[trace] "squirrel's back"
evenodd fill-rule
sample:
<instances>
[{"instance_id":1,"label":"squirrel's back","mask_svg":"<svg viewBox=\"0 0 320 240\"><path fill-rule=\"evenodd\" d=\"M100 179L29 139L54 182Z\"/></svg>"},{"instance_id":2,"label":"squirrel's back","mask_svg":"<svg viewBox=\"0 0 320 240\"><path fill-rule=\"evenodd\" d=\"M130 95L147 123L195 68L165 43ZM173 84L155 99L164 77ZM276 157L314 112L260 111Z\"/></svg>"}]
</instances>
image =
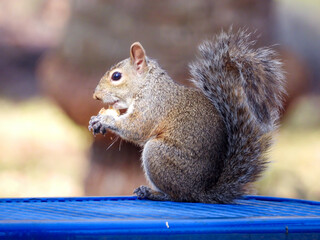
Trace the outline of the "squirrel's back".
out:
<instances>
[{"instance_id":1,"label":"squirrel's back","mask_svg":"<svg viewBox=\"0 0 320 240\"><path fill-rule=\"evenodd\" d=\"M191 81L207 96L217 109L225 124L227 135L227 151L222 170L217 181L207 193L202 196L209 202L229 202L245 193L247 185L256 180L264 169L267 161L265 155L272 142L272 133L276 128L279 115L279 109L282 105L281 98L284 92L283 82L284 78L280 62L276 60L274 51L268 48L262 48L255 50L251 48L255 42L250 40L250 35L245 31L239 31L233 35L230 30L228 34L223 32L212 41L208 41L199 46L199 57L189 66L192 77Z\"/></svg>"}]
</instances>

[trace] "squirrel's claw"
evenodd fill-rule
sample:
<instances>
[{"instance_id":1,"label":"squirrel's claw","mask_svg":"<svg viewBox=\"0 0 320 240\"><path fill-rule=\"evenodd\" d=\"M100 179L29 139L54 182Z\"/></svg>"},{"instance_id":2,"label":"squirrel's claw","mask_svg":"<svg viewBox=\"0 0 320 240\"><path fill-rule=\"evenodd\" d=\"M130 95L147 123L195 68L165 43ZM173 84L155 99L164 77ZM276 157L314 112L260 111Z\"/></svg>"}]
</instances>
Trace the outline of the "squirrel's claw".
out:
<instances>
[{"instance_id":1,"label":"squirrel's claw","mask_svg":"<svg viewBox=\"0 0 320 240\"><path fill-rule=\"evenodd\" d=\"M141 186L136 189L135 189L133 193L137 195L138 199L147 199L157 201L172 201L172 200L169 195L166 194L162 192L153 190L150 188L145 186Z\"/></svg>"},{"instance_id":2,"label":"squirrel's claw","mask_svg":"<svg viewBox=\"0 0 320 240\"><path fill-rule=\"evenodd\" d=\"M89 126L88 127L89 131L93 131L91 132L95 135L99 133L100 133L104 135L106 134L107 130L107 128L100 122L100 118L97 116L92 116L89 122Z\"/></svg>"},{"instance_id":3,"label":"squirrel's claw","mask_svg":"<svg viewBox=\"0 0 320 240\"><path fill-rule=\"evenodd\" d=\"M150 197L150 190L152 190L148 187L144 186L142 186L138 187L137 189L135 189L133 193L137 195L138 199L144 199L148 198L149 195Z\"/></svg>"}]
</instances>

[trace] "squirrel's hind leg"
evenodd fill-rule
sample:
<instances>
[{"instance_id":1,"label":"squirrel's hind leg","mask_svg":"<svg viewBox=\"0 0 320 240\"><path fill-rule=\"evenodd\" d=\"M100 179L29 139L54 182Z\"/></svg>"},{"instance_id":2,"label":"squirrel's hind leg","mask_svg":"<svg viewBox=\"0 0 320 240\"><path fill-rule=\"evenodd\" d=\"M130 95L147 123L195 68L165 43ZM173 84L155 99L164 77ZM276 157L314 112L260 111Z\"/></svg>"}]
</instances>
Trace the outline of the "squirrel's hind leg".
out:
<instances>
[{"instance_id":1,"label":"squirrel's hind leg","mask_svg":"<svg viewBox=\"0 0 320 240\"><path fill-rule=\"evenodd\" d=\"M149 188L143 187L138 188L135 192L138 196L144 197L148 199L163 201L169 200L172 201L196 201L196 197L198 197L198 193L202 188L203 183L198 184L202 174L201 166L206 164L202 161L193 161L188 157L188 153L184 152L181 148L173 144L160 138L155 138L148 141L145 145L142 154L142 163L146 177L155 190ZM194 171L191 167L194 167Z\"/></svg>"},{"instance_id":2,"label":"squirrel's hind leg","mask_svg":"<svg viewBox=\"0 0 320 240\"><path fill-rule=\"evenodd\" d=\"M135 189L133 193L136 194L139 199L147 199L157 201L171 201L170 197L166 194L162 192L158 191L156 191L148 187L144 186L141 186L136 189Z\"/></svg>"}]
</instances>

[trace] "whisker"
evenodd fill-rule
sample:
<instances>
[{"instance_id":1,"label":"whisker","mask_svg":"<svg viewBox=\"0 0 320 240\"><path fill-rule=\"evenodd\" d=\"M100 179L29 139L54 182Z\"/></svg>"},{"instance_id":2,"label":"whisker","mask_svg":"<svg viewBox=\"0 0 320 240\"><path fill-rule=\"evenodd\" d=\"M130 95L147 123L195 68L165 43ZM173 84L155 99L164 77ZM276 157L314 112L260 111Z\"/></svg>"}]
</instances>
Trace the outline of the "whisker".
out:
<instances>
[{"instance_id":1,"label":"whisker","mask_svg":"<svg viewBox=\"0 0 320 240\"><path fill-rule=\"evenodd\" d=\"M119 138L119 136L117 136L114 140L108 147L106 150L106 151L110 149Z\"/></svg>"},{"instance_id":2,"label":"whisker","mask_svg":"<svg viewBox=\"0 0 320 240\"><path fill-rule=\"evenodd\" d=\"M120 139L119 147L119 151L121 151L121 147L122 145L123 139Z\"/></svg>"}]
</instances>

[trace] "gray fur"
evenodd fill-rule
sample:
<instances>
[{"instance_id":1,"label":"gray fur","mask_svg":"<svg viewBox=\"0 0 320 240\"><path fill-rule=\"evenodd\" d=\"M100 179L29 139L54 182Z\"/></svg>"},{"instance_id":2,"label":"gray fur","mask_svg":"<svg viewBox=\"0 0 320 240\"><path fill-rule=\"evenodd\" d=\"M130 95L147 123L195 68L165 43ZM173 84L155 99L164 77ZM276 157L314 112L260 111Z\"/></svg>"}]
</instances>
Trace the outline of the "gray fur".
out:
<instances>
[{"instance_id":1,"label":"gray fur","mask_svg":"<svg viewBox=\"0 0 320 240\"><path fill-rule=\"evenodd\" d=\"M279 116L279 109L282 105L281 97L284 93L284 78L280 62L274 59L275 55L274 51L268 48L262 48L255 50L249 48L256 42L250 40L250 35L245 31L240 31L233 35L230 30L228 34L223 32L212 41L208 41L199 46L200 55L196 61L190 65L190 71L192 75L191 81L210 99L223 118L228 134L228 148L222 172L218 181L213 187L208 195L213 201L222 202L229 202L245 193L245 188L247 184L256 180L264 169L267 161L265 155L272 141L271 134L275 130Z\"/></svg>"}]
</instances>

